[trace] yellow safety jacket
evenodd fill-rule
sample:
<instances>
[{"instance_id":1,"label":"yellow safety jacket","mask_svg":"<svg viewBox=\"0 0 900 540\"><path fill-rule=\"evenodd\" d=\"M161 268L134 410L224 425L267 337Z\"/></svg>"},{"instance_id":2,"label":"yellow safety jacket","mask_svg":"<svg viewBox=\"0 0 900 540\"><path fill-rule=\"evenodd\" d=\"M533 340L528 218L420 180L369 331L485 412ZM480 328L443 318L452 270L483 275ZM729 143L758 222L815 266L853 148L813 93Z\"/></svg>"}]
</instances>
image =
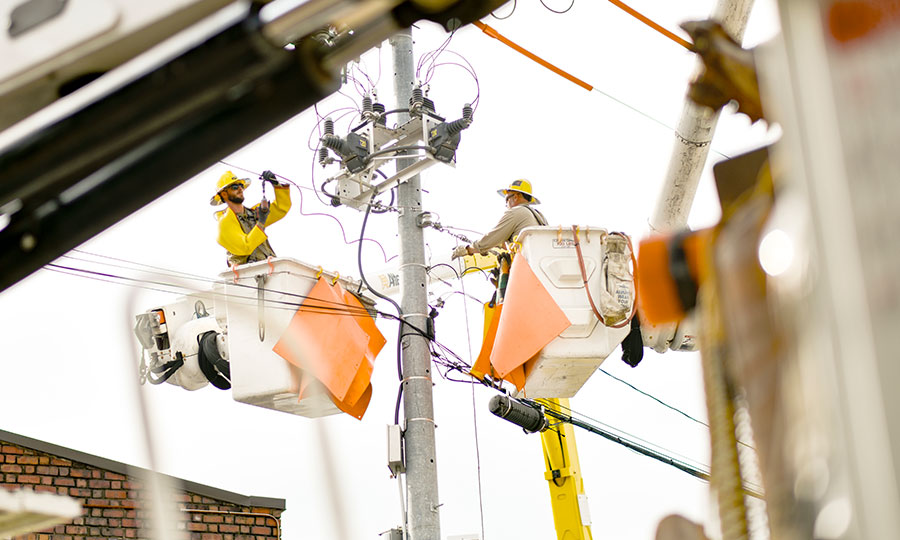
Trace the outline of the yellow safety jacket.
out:
<instances>
[{"instance_id":1,"label":"yellow safety jacket","mask_svg":"<svg viewBox=\"0 0 900 540\"><path fill-rule=\"evenodd\" d=\"M276 256L269 243L267 236L263 230L256 226L257 220L255 210L258 204L244 212L241 216L237 216L230 208L216 212L215 216L218 221L218 243L227 250L229 264L241 264L263 260L270 256ZM270 205L270 212L265 225L270 226L285 216L291 207L290 191L288 186L274 187L275 199Z\"/></svg>"}]
</instances>

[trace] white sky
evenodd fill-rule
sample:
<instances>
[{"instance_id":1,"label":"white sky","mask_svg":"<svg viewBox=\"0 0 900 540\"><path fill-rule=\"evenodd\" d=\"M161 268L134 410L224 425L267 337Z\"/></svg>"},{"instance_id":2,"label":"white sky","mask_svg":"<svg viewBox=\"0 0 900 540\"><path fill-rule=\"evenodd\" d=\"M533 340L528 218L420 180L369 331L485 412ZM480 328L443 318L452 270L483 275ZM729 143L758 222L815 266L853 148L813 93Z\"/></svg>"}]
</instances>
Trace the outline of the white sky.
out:
<instances>
[{"instance_id":1,"label":"white sky","mask_svg":"<svg viewBox=\"0 0 900 540\"><path fill-rule=\"evenodd\" d=\"M424 204L445 225L487 231L501 215L504 201L494 192L516 178L529 178L551 224L600 226L642 237L666 170L673 138L671 131L598 93L588 92L550 73L470 26L459 31L448 48L462 55L475 67L482 93L473 126L463 133L456 169L437 165L423 174ZM372 538L401 522L398 490L386 467L384 426L392 421L397 385L394 351L396 323L378 320L388 342L376 363L373 400L362 422L343 415L315 421L232 402L230 394L211 387L192 393L173 386L145 387L161 472L243 494L285 498L284 538L337 538L343 529L349 538ZM139 428L133 378L138 346L130 331L136 313L174 301L175 297L41 270L0 295L0 321L5 349L0 365L0 428L138 466L149 465ZM547 539L555 537L539 439L488 413L489 390L439 379L434 389L442 536L480 532L483 512L485 538ZM511 19L485 21L519 44L668 125L675 126L695 61L692 55L608 3L578 0L567 14L555 15L536 2L520 0ZM681 472L579 429L578 447L596 538L652 539L659 519L673 512L706 522L708 511L707 485ZM212 278L224 269L224 252L214 241L215 224L207 202L225 165L216 165L79 248L85 251ZM598 372L571 402L572 409L701 463L708 464L707 430ZM349 239L358 238L362 213L321 205L309 190L293 190L294 210L267 232L277 253L357 277L356 245L345 245L336 220L312 213L329 213L339 218ZM706 419L698 358L696 354L645 352L645 359L635 370L622 363L618 348L602 368L698 418ZM267 168L309 187L313 155L306 145L316 117L310 109L224 161L258 173ZM439 340L468 360L480 347L481 312L479 304L453 294L436 322ZM475 95L474 81L461 68L438 66L430 88L439 113L453 119ZM757 147L774 135L726 111L720 122L712 148L729 156ZM670 29L709 14L714 1L661 2L633 0L630 5ZM689 222L696 227L715 223L718 209L708 165ZM363 68L375 81L381 54L380 97L392 108L390 52L387 45L363 57ZM754 44L773 35L777 26L771 2L760 0L751 18L746 43ZM396 214L371 215L366 236L377 239L391 256L397 254ZM416 57L436 48L447 37L437 26L423 22L414 31ZM452 237L428 230L426 252L443 259L455 245ZM363 263L369 277L387 266L378 247L366 242ZM490 289L476 276L465 280L466 291L486 301ZM323 114L352 102L337 94L318 106ZM105 272L134 276L128 269L91 265ZM85 262L62 257L58 264L87 267ZM258 181L248 192L249 203L259 200ZM476 444L480 459L482 506L479 497ZM350 84L343 91L359 103L359 95ZM316 165L316 184L327 177ZM564 9L568 2L552 2L553 9ZM459 61L446 53L438 62ZM436 296L450 289L433 287Z\"/></svg>"}]
</instances>

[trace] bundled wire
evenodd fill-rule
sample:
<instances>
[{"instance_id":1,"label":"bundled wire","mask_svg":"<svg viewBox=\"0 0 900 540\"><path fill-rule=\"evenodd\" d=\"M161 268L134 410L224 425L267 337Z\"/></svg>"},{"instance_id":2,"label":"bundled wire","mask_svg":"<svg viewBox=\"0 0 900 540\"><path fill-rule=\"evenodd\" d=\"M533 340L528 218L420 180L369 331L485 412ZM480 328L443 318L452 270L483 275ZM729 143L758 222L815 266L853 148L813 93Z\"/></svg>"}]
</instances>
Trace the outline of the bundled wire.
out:
<instances>
[{"instance_id":1,"label":"bundled wire","mask_svg":"<svg viewBox=\"0 0 900 540\"><path fill-rule=\"evenodd\" d=\"M290 292L267 289L267 291L297 300L276 300L268 296L264 300L267 306L274 309L296 310L339 316L368 317L377 316L399 322L401 330L398 337L398 366L401 340L408 335L418 335L428 340L433 361L439 374L448 381L480 384L497 391L505 392L490 381L474 379L469 373L471 366L456 353L427 332L405 321L401 316L335 301L315 299L316 305L311 306L302 303L309 296ZM251 306L257 306L256 286L238 283L228 285L251 292L252 296L197 289L165 280L174 277L208 283L222 283L218 280L79 250L75 250L79 254L106 259L105 261L92 261L70 255L63 256L74 260L138 271L126 265L143 267L145 273L158 275L160 279L143 279L67 265L52 263L44 266L46 270L89 279L172 294L191 294L202 293L209 296L220 296L231 302L244 302ZM643 455L647 455L705 480L708 476L701 466L691 464L689 459L641 439L566 407L560 412L552 412L539 400L519 400L533 407L540 407L549 415L560 421L569 422L627 447ZM394 422L398 422L399 406L402 389L400 384ZM753 496L760 496L757 489L745 486L745 492ZM122 264L115 264L107 261L115 261ZM410 332L404 334L404 327Z\"/></svg>"},{"instance_id":2,"label":"bundled wire","mask_svg":"<svg viewBox=\"0 0 900 540\"><path fill-rule=\"evenodd\" d=\"M164 280L173 276L164 273L160 279L136 278L110 272L103 272L75 266L50 263L43 268L49 271L115 284L174 295L189 295L201 293L211 297L217 297L239 305L258 306L257 286L239 283L229 284L229 287L248 290L253 296L245 296L233 293L218 292L214 290L204 290ZM362 317L380 316L387 319L395 319L392 314L386 313L336 301L330 301L314 298L315 306L303 303L310 296L273 289L267 289L267 291L289 297L296 300L277 300L268 297L263 300L268 308L292 311L299 311L323 314ZM189 277L186 279L214 283L221 283L221 281L208 278ZM73 258L66 254L65 258Z\"/></svg>"}]
</instances>

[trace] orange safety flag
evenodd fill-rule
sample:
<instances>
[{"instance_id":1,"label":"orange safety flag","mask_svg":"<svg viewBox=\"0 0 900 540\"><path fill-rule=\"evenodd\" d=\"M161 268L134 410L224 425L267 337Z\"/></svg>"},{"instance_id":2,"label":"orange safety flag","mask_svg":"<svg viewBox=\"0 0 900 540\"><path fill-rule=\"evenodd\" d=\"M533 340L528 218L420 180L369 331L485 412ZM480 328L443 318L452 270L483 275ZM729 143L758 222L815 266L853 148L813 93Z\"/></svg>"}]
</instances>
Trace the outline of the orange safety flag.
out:
<instances>
[{"instance_id":1,"label":"orange safety flag","mask_svg":"<svg viewBox=\"0 0 900 540\"><path fill-rule=\"evenodd\" d=\"M481 351L469 373L479 379L483 379L487 373L496 378L497 374L491 365L490 360L502 311L503 304L498 304L492 307L489 303L486 303L484 308L485 312L484 331L484 336ZM524 365L514 369L506 376L501 378L512 383L520 390L524 387L525 381L525 374Z\"/></svg>"},{"instance_id":2,"label":"orange safety flag","mask_svg":"<svg viewBox=\"0 0 900 540\"><path fill-rule=\"evenodd\" d=\"M521 367L545 346L572 324L565 314L531 269L524 255L520 253L514 259L510 274L503 307L490 357L490 363L501 377L505 377L515 369Z\"/></svg>"},{"instance_id":3,"label":"orange safety flag","mask_svg":"<svg viewBox=\"0 0 900 540\"><path fill-rule=\"evenodd\" d=\"M319 380L331 396L338 408L358 418L364 413L372 394L370 382L374 360L386 341L357 299L337 285L332 286L321 277L298 309L284 333L273 348L276 353L292 364L304 370L304 379L311 376ZM309 381L301 381L301 399Z\"/></svg>"},{"instance_id":4,"label":"orange safety flag","mask_svg":"<svg viewBox=\"0 0 900 540\"><path fill-rule=\"evenodd\" d=\"M355 296L342 288L339 283L333 286L336 293L342 298L345 305L350 306L355 312L353 316L356 322L369 337L368 346L362 363L348 391L348 395L359 396L352 405L349 401L341 402L335 399L335 404L344 412L359 419L363 416L371 399L373 389L370 382L374 367L375 359L387 341L377 328L373 317L363 312L365 308Z\"/></svg>"}]
</instances>

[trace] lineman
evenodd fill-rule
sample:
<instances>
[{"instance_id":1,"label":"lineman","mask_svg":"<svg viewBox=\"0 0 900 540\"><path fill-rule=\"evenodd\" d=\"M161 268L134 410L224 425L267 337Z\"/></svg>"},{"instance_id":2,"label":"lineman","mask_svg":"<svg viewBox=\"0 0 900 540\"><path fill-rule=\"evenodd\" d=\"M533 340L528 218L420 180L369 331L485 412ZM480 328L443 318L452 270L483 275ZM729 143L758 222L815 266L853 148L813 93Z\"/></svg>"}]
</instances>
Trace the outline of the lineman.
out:
<instances>
[{"instance_id":1,"label":"lineman","mask_svg":"<svg viewBox=\"0 0 900 540\"><path fill-rule=\"evenodd\" d=\"M543 214L531 206L539 203L538 199L532 195L532 186L528 180L519 179L512 182L507 188L498 190L498 194L505 197L507 209L495 227L472 245L458 246L452 253L452 259L477 253L484 253L493 247L500 247L505 243L512 242L521 230L526 227L549 224Z\"/></svg>"},{"instance_id":2,"label":"lineman","mask_svg":"<svg viewBox=\"0 0 900 540\"><path fill-rule=\"evenodd\" d=\"M218 243L226 249L229 266L264 260L275 254L269 243L264 228L285 216L291 207L290 192L287 184L279 182L271 171L264 171L260 178L271 183L275 193L275 201L270 205L265 198L258 204L249 209L244 206L244 189L250 185L250 178L237 178L231 171L227 171L218 180L216 193L210 200L210 205L215 206L225 203L227 208L216 212L215 216L218 222Z\"/></svg>"}]
</instances>

